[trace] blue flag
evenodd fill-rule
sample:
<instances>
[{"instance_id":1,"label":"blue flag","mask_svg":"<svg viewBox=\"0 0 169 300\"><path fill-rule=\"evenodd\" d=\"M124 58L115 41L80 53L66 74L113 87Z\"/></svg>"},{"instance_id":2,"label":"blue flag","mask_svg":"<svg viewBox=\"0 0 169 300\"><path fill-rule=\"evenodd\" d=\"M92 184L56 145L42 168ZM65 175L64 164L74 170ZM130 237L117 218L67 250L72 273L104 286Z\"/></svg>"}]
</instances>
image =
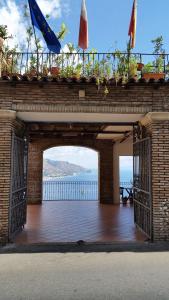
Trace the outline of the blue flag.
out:
<instances>
[{"instance_id":1,"label":"blue flag","mask_svg":"<svg viewBox=\"0 0 169 300\"><path fill-rule=\"evenodd\" d=\"M51 29L41 11L36 1L34 0L28 0L29 4L31 17L32 21L32 25L39 29L41 31L44 38L46 42L48 49L52 52L59 54L61 49L61 45L58 39L55 34Z\"/></svg>"}]
</instances>

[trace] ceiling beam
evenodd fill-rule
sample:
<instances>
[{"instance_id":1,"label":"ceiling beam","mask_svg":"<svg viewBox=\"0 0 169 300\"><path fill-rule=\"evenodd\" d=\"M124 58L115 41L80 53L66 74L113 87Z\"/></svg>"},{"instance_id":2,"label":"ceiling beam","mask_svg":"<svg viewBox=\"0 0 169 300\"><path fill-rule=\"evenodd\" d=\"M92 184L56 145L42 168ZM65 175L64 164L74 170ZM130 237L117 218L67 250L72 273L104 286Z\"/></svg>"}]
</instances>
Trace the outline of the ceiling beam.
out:
<instances>
[{"instance_id":1,"label":"ceiling beam","mask_svg":"<svg viewBox=\"0 0 169 300\"><path fill-rule=\"evenodd\" d=\"M138 123L136 122L50 122L25 122L28 126L33 125L51 125L66 126L64 125L71 126L86 126L84 125L93 126L101 126L99 127L108 126L132 126Z\"/></svg>"},{"instance_id":2,"label":"ceiling beam","mask_svg":"<svg viewBox=\"0 0 169 300\"><path fill-rule=\"evenodd\" d=\"M48 130L37 130L33 131L31 130L30 129L29 134L65 134L63 133L72 134L70 133L75 134L93 134L91 135L98 134L96 135L101 134L105 135L110 134L127 134L131 132L129 131L95 131L81 130L83 131L77 130L50 130L52 131Z\"/></svg>"}]
</instances>

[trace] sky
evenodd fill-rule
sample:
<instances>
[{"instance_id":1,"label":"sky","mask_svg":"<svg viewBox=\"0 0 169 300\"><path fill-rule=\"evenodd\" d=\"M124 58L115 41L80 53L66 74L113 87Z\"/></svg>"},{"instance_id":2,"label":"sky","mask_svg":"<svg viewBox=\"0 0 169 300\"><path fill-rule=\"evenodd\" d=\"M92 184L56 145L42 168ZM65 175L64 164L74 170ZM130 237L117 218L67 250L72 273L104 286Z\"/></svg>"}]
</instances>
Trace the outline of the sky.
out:
<instances>
[{"instance_id":1,"label":"sky","mask_svg":"<svg viewBox=\"0 0 169 300\"><path fill-rule=\"evenodd\" d=\"M122 50L126 50L126 43L128 40L128 30L133 0L106 0L102 1L96 0L86 0L88 15L90 48L95 48L99 51L113 51L113 49L118 48ZM163 34L166 51L169 53L169 0L138 0L138 14L137 35L135 52L152 52L151 40ZM79 24L81 4L81 0L36 0L44 14L49 14L50 16L49 22L52 28L57 32L62 22L63 22L68 26L69 32L65 40L62 44L63 48L66 42L72 42L77 45L78 38ZM15 36L16 40L24 40L24 25L22 24L23 4L27 2L26 0L0 0L0 24L7 24L9 27L9 31Z\"/></svg>"},{"instance_id":2,"label":"sky","mask_svg":"<svg viewBox=\"0 0 169 300\"><path fill-rule=\"evenodd\" d=\"M96 169L98 168L99 160L98 153L95 151L91 149L82 147L68 146L64 146L60 147L57 147L51 148L45 151L44 152L44 158L47 158L52 160L67 161L74 164L77 164L84 167L84 168L91 169ZM133 160L131 156L121 156L119 160L119 164L122 174L124 170L130 173L132 173ZM125 178L126 174L124 174Z\"/></svg>"},{"instance_id":3,"label":"sky","mask_svg":"<svg viewBox=\"0 0 169 300\"><path fill-rule=\"evenodd\" d=\"M98 154L97 152L90 149L81 147L68 146L64 147L65 146L61 147L57 147L49 149L44 152L44 158L53 159L51 160L67 161L71 163L76 164L88 169L97 169L98 167Z\"/></svg>"}]
</instances>

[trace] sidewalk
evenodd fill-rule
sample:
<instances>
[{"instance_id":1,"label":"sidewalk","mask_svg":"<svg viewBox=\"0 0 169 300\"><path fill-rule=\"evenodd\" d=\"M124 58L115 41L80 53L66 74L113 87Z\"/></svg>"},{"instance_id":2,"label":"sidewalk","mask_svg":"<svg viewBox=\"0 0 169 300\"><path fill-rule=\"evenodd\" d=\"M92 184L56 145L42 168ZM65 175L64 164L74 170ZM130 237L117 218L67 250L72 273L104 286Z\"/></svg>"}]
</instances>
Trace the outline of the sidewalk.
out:
<instances>
[{"instance_id":1,"label":"sidewalk","mask_svg":"<svg viewBox=\"0 0 169 300\"><path fill-rule=\"evenodd\" d=\"M52 253L30 254L0 254L0 300L80 300L107 300L111 299L124 300L138 300L142 299L153 300L169 300L169 252L130 253L126 252L118 253L112 253Z\"/></svg>"}]
</instances>

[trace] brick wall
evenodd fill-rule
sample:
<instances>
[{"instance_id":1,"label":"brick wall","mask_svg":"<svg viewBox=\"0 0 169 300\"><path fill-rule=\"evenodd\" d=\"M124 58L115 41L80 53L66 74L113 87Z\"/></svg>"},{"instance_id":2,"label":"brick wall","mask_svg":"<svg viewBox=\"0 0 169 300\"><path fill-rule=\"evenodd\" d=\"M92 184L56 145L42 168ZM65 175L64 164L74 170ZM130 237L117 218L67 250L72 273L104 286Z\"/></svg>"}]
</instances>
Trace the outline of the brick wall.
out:
<instances>
[{"instance_id":1,"label":"brick wall","mask_svg":"<svg viewBox=\"0 0 169 300\"><path fill-rule=\"evenodd\" d=\"M95 112L140 113L146 113L152 111L168 111L169 107L169 85L158 84L158 85L147 83L137 84L133 84L126 87L112 85L108 85L109 93L105 98L104 92L104 88L101 88L99 92L95 83L78 83L44 82L18 82L0 81L0 109L11 109L19 111L70 112ZM79 90L82 89L86 91L86 95L85 99L79 99Z\"/></svg>"},{"instance_id":2,"label":"brick wall","mask_svg":"<svg viewBox=\"0 0 169 300\"><path fill-rule=\"evenodd\" d=\"M11 169L11 140L12 126L12 122L10 121L0 119L0 172L0 243L2 242L6 242L8 238L8 233L9 227L8 229L9 208L10 191Z\"/></svg>"},{"instance_id":3,"label":"brick wall","mask_svg":"<svg viewBox=\"0 0 169 300\"><path fill-rule=\"evenodd\" d=\"M157 122L157 121L152 123L152 188L153 210L153 220L154 236L154 240L165 240L169 241L169 138L168 140L169 134L169 121L163 121Z\"/></svg>"},{"instance_id":4,"label":"brick wall","mask_svg":"<svg viewBox=\"0 0 169 300\"><path fill-rule=\"evenodd\" d=\"M0 110L15 110L19 112L70 112L75 113L79 112L90 113L132 113L145 114L149 112L169 112L169 84L142 83L138 84L131 84L125 87L112 85L109 86L109 93L106 98L102 87L99 92L95 83L84 83L43 82L5 81L0 80ZM45 149L59 145L74 145L87 146L100 152L100 192L101 202L109 203L113 202L113 147L112 142L108 141L76 140L56 140L42 138L39 140L32 140L30 144L29 157L29 188L28 190L30 202L36 202L41 201L42 197L41 193L42 171L42 153ZM152 136L152 189L154 234L155 240L169 240L169 199L168 188L169 178L168 174L169 164L169 159L168 155L169 149L168 139L169 133L169 121L153 121L150 127ZM0 118L0 240L6 240L8 231L8 219L10 188L11 136L13 129L17 130L19 135L23 133L24 127L16 121L5 118ZM83 99L79 99L79 90L83 88L86 92L86 97Z\"/></svg>"},{"instance_id":5,"label":"brick wall","mask_svg":"<svg viewBox=\"0 0 169 300\"><path fill-rule=\"evenodd\" d=\"M77 146L88 147L94 150L98 151L99 157L100 182L100 203L113 203L113 145L112 141L95 140L80 138L63 139L59 138L55 139L49 138L41 138L39 139L35 139L31 141L29 149L28 176L28 199L30 203L40 203L42 200L42 180L43 158L43 151L49 148L57 146Z\"/></svg>"}]
</instances>

